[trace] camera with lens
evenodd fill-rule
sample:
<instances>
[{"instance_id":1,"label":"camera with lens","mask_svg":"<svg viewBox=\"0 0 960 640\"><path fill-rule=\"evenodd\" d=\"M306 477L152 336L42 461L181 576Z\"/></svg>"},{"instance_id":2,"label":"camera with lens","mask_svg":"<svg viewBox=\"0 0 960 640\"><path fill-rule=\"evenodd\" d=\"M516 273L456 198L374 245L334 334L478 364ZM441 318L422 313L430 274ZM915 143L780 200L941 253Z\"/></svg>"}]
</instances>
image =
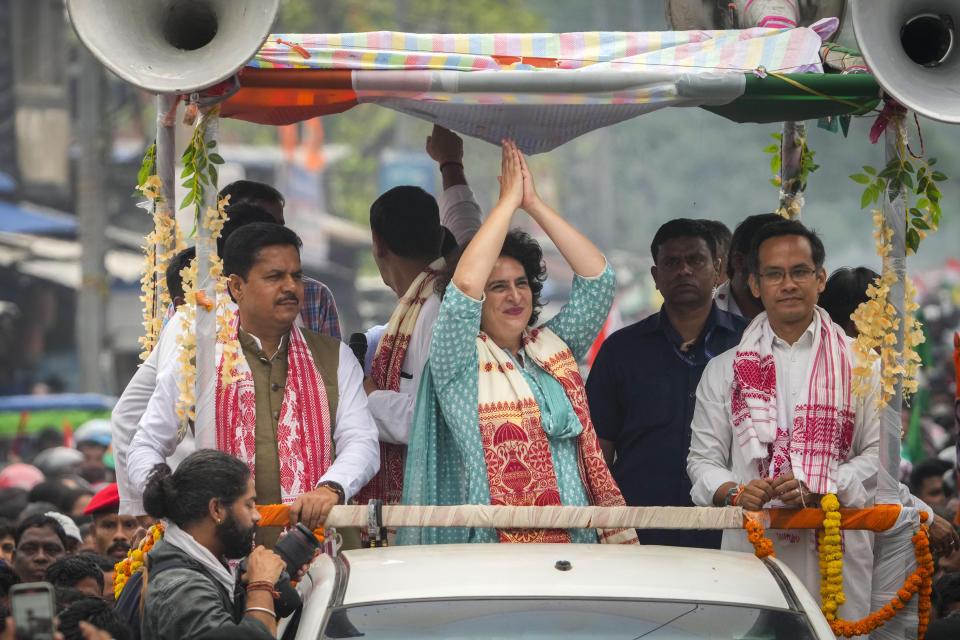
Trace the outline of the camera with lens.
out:
<instances>
[{"instance_id":1,"label":"camera with lens","mask_svg":"<svg viewBox=\"0 0 960 640\"><path fill-rule=\"evenodd\" d=\"M279 595L275 597L274 608L277 618L283 618L293 613L301 603L300 595L292 583L292 576L296 574L303 565L312 561L320 544L313 532L301 523L299 523L277 542L273 550L285 561L286 566L275 585L275 590ZM241 574L247 570L247 557L239 563L239 570Z\"/></svg>"}]
</instances>

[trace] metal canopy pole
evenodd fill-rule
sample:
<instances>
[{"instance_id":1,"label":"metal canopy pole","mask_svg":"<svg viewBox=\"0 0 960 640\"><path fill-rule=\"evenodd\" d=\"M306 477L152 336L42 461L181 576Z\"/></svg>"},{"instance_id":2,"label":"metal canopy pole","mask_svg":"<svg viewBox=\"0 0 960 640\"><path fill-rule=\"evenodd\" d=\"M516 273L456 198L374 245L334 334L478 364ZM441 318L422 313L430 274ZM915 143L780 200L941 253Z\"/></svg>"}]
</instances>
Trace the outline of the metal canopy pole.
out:
<instances>
[{"instance_id":1,"label":"metal canopy pole","mask_svg":"<svg viewBox=\"0 0 960 640\"><path fill-rule=\"evenodd\" d=\"M78 137L80 156L77 168L76 206L78 224L78 238L81 249L81 283L77 291L76 336L81 375L81 390L88 392L104 392L109 390L105 376L105 358L111 351L105 351L105 310L107 305L109 290L105 265L107 216L105 206L104 184L105 134L103 127L103 104L106 82L101 65L87 50L79 51L82 72L78 86Z\"/></svg>"},{"instance_id":2,"label":"metal canopy pole","mask_svg":"<svg viewBox=\"0 0 960 640\"><path fill-rule=\"evenodd\" d=\"M176 96L167 94L156 96L156 162L155 171L161 182L160 193L162 197L156 204L156 213L174 218L176 209L175 180L176 153L175 118L175 109L178 102ZM165 245L155 247L155 254L158 257L166 254L176 246L176 233L174 233ZM155 294L153 302L154 317L160 317L168 310L161 308L159 295ZM153 277L157 279L162 277L158 272Z\"/></svg>"},{"instance_id":3,"label":"metal canopy pole","mask_svg":"<svg viewBox=\"0 0 960 640\"><path fill-rule=\"evenodd\" d=\"M916 567L911 538L916 527L916 510L905 508L896 526L887 531L876 534L875 540L873 581L871 599L871 610L878 610L893 598ZM902 184L897 192L886 191L883 196L882 208L885 225L893 230L892 247L886 259L885 267L894 269L897 279L891 286L888 301L894 307L896 316L896 349L902 353L904 341L906 257L906 197ZM878 470L876 504L899 504L899 477L901 434L902 383L897 380L893 395L881 412L879 466ZM918 621L917 596L891 620L870 634L871 640L889 640L904 638L915 638ZM899 142L905 135L902 117L891 118L885 131L885 150L887 162L900 158L901 150Z\"/></svg>"},{"instance_id":4,"label":"metal canopy pole","mask_svg":"<svg viewBox=\"0 0 960 640\"><path fill-rule=\"evenodd\" d=\"M161 268L154 271L153 276L154 283L153 300L149 301L153 309L153 318L162 318L167 311L160 302L160 288L156 286L158 280L162 279L166 271L167 264L160 264L162 257L167 255L177 245L176 228L177 192L175 181L177 161L176 111L177 97L173 95L157 95L157 157L154 169L160 181L160 200L154 202L156 217L167 216L174 219L173 232L167 241L154 247L155 266ZM154 339L160 341L159 331ZM157 348L156 341L152 347Z\"/></svg>"},{"instance_id":5,"label":"metal canopy pole","mask_svg":"<svg viewBox=\"0 0 960 640\"><path fill-rule=\"evenodd\" d=\"M896 281L891 285L888 301L895 309L896 319L896 350L902 353L904 340L906 257L906 197L902 187L895 193L887 192L883 200L883 213L886 226L893 230L892 247L886 259L896 275ZM897 380L893 396L883 409L881 421L880 465L882 470L878 479L877 503L899 503L898 490L901 438L902 381ZM905 136L902 118L893 118L885 131L886 162L899 158L900 152L898 136Z\"/></svg>"},{"instance_id":6,"label":"metal canopy pole","mask_svg":"<svg viewBox=\"0 0 960 640\"><path fill-rule=\"evenodd\" d=\"M210 257L216 253L216 246L204 221L208 209L217 207L217 184L208 184L205 189L203 201L200 205L200 219L197 225L196 247L197 255L197 289L205 292L207 300L215 303L210 310L197 303L196 314L196 382L195 435L198 448L216 448L215 419L215 397L217 377L216 346L216 294L210 272ZM207 121L204 142L216 141L219 118L213 117Z\"/></svg>"},{"instance_id":7,"label":"metal canopy pole","mask_svg":"<svg viewBox=\"0 0 960 640\"><path fill-rule=\"evenodd\" d=\"M802 166L802 151L806 136L806 127L804 122L798 121L785 121L782 126L780 151L781 156L779 208L786 212L786 218L799 221L804 200L802 186L799 182Z\"/></svg>"}]
</instances>

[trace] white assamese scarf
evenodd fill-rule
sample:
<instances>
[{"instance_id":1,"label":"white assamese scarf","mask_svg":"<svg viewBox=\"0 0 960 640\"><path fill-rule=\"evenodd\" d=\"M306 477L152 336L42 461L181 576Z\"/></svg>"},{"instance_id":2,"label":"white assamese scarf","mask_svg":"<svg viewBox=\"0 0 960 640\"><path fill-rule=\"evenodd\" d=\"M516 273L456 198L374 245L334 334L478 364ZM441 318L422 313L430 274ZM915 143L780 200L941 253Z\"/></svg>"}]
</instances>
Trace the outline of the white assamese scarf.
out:
<instances>
[{"instance_id":1,"label":"white assamese scarf","mask_svg":"<svg viewBox=\"0 0 960 640\"><path fill-rule=\"evenodd\" d=\"M850 450L855 415L851 407L852 357L843 332L820 307L814 307L813 341L806 373L806 383L794 408L792 425L788 419L789 394L778 377L772 352L773 334L765 311L758 315L746 329L736 350L731 400L731 412L737 442L747 459L766 460L772 455L771 446L775 439L778 425L790 434L789 456L794 476L805 482L814 494L834 493L837 489L837 467Z\"/></svg>"},{"instance_id":2,"label":"white assamese scarf","mask_svg":"<svg viewBox=\"0 0 960 640\"><path fill-rule=\"evenodd\" d=\"M163 539L184 552L208 569L213 576L222 584L231 598L233 597L236 580L235 569L227 567L216 558L207 548L202 545L191 535L172 522L165 521Z\"/></svg>"}]
</instances>

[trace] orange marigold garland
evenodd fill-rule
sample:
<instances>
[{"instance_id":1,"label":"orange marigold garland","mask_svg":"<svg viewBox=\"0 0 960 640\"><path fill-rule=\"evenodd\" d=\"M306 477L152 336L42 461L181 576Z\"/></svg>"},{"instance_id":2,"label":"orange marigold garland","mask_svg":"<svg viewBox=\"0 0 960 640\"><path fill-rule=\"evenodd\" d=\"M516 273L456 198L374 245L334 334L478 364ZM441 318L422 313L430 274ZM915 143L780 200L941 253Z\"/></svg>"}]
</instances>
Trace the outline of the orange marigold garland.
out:
<instances>
[{"instance_id":1,"label":"orange marigold garland","mask_svg":"<svg viewBox=\"0 0 960 640\"><path fill-rule=\"evenodd\" d=\"M929 528L925 523L913 537L918 568L908 579L907 584L911 586L918 584L919 597L918 604L918 636L919 640L923 639L929 623L931 606L932 578L934 571L934 564L929 545ZM921 522L926 522L929 516L926 512L920 511Z\"/></svg>"},{"instance_id":2,"label":"orange marigold garland","mask_svg":"<svg viewBox=\"0 0 960 640\"><path fill-rule=\"evenodd\" d=\"M897 592L897 596L879 610L858 621L846 621L838 618L829 622L834 633L849 638L855 635L864 635L883 625L895 616L910 600L914 594L919 592L918 609L918 640L923 640L929 621L930 605L930 595L932 591L933 559L929 549L928 530L927 525L922 525L912 538L918 567L906 580L902 588ZM922 523L928 519L927 512L921 512L920 517Z\"/></svg>"},{"instance_id":3,"label":"orange marigold garland","mask_svg":"<svg viewBox=\"0 0 960 640\"><path fill-rule=\"evenodd\" d=\"M913 551L917 558L917 570L908 576L901 589L897 591L897 597L892 599L879 610L856 622L838 619L829 621L834 633L848 638L866 634L883 625L892 618L908 603L915 593L920 593L920 598L917 602L917 613L919 620L917 627L917 639L922 640L927 631L927 626L930 622L930 595L932 591L933 573L933 557L930 553L930 543L928 539L928 527L924 524L913 536ZM926 520L927 514L921 511L921 520Z\"/></svg>"},{"instance_id":4,"label":"orange marigold garland","mask_svg":"<svg viewBox=\"0 0 960 640\"><path fill-rule=\"evenodd\" d=\"M839 550L839 543L831 537L838 537L840 520L839 505L834 495L828 494L820 501L825 513L825 532L820 533L821 547L820 555L822 608L831 609L831 616L824 612L833 632L838 636L850 638L856 635L864 635L883 625L897 614L910 600L915 593L919 593L918 608L918 640L923 640L929 623L934 565L929 546L929 526L922 524L912 538L918 568L906 580L896 597L879 610L858 621L845 621L832 612L837 609L825 605L828 591L836 608L844 603L845 597L842 591L842 554ZM758 513L746 513L744 526L758 558L775 557L772 541L766 536ZM925 512L920 511L920 523L926 522L930 516ZM824 544L824 533L829 540Z\"/></svg>"},{"instance_id":5,"label":"orange marigold garland","mask_svg":"<svg viewBox=\"0 0 960 640\"><path fill-rule=\"evenodd\" d=\"M744 526L748 534L748 540L753 544L756 556L761 559L768 557L776 557L775 555L772 541L765 535L764 529L758 518L749 514Z\"/></svg>"},{"instance_id":6,"label":"orange marigold garland","mask_svg":"<svg viewBox=\"0 0 960 640\"><path fill-rule=\"evenodd\" d=\"M131 576L142 567L145 554L151 550L156 542L162 538L164 533L163 525L158 523L151 527L148 534L135 549L128 550L127 557L115 565L114 584L114 591L115 599L119 599L124 586Z\"/></svg>"}]
</instances>

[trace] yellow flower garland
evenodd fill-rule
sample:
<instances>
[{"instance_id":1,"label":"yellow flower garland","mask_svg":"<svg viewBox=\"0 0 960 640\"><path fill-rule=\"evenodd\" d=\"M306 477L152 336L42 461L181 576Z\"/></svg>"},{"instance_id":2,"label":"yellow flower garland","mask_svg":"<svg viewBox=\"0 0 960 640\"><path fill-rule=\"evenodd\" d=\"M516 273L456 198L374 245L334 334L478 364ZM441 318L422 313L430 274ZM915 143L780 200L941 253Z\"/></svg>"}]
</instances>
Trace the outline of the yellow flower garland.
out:
<instances>
[{"instance_id":1,"label":"yellow flower garland","mask_svg":"<svg viewBox=\"0 0 960 640\"><path fill-rule=\"evenodd\" d=\"M931 607L932 579L934 568L932 556L929 550L929 540L928 527L922 524L912 538L917 564L917 568L906 580L902 588L897 591L897 595L881 608L858 621L848 621L841 619L828 619L832 630L838 636L842 635L847 638L867 634L878 628L897 615L915 594L919 592L918 609L918 640L923 640L929 623L929 615ZM928 516L927 512L920 512L921 523L926 521Z\"/></svg>"},{"instance_id":2,"label":"yellow flower garland","mask_svg":"<svg viewBox=\"0 0 960 640\"><path fill-rule=\"evenodd\" d=\"M221 277L216 283L217 293L217 339L222 345L223 365L221 371L221 383L225 386L231 384L240 377L235 372L237 363L240 358L240 346L233 325L235 313L230 307L230 299L226 291L226 279Z\"/></svg>"},{"instance_id":3,"label":"yellow flower garland","mask_svg":"<svg viewBox=\"0 0 960 640\"><path fill-rule=\"evenodd\" d=\"M181 372L176 410L181 423L180 436L185 433L190 421L195 419L196 341L194 330L198 303L208 311L216 309L218 338L224 343L224 381L229 383L239 352L239 344L230 336L232 316L228 309L229 298L221 260L215 253L211 253L209 268L212 279L215 283L216 301L209 300L205 291L197 289L197 259L181 272L185 301L181 309L183 320L181 332L177 337L179 367ZM145 335L140 339L145 348L140 357L145 360L156 343L170 299L165 284L165 268L171 257L185 246L173 216L159 211L156 205L164 200L160 194L161 181L157 175L151 175L156 161L156 143L146 152L138 178L140 191L153 202L155 230L147 237L145 265L141 282L143 290ZM214 151L217 142L205 140L208 123L218 117L220 107L213 107L197 125L182 158L185 168L181 178L187 178L183 185L189 192L180 205L181 209L194 204L196 223L209 230L211 242L219 238L228 216L225 209L229 202L229 196L219 200L216 208L208 207L201 217L201 206L207 189L216 187L218 172L216 166L225 160ZM157 255L157 247L172 245L173 249Z\"/></svg>"},{"instance_id":4,"label":"yellow flower garland","mask_svg":"<svg viewBox=\"0 0 960 640\"><path fill-rule=\"evenodd\" d=\"M858 365L853 368L853 394L858 397L864 397L872 391L869 382L873 365L878 359L881 364L882 377L880 394L875 399L878 407L885 406L893 395L898 379L902 381L904 397L914 394L918 387L917 377L920 365L920 358L915 348L925 340L922 327L912 314L920 307L916 302L916 287L908 277L905 282L904 348L902 352L896 349L896 332L899 326L894 307L888 302L891 288L898 278L884 257L883 274L867 290L868 299L857 308L852 317L859 333L852 348L858 355Z\"/></svg>"},{"instance_id":5,"label":"yellow flower garland","mask_svg":"<svg viewBox=\"0 0 960 640\"><path fill-rule=\"evenodd\" d=\"M119 599L124 586L132 575L142 567L145 554L151 550L156 542L162 538L164 533L163 525L158 523L150 528L148 535L141 542L136 549L128 550L127 557L115 565L114 584L114 593L115 599Z\"/></svg>"},{"instance_id":6,"label":"yellow flower garland","mask_svg":"<svg viewBox=\"0 0 960 640\"><path fill-rule=\"evenodd\" d=\"M853 370L853 393L864 398L871 390L868 383L872 366L879 359L881 363L882 389L875 402L878 408L886 405L892 397L897 381L901 382L905 400L917 391L920 360L915 348L924 341L922 328L912 314L918 307L916 303L916 289L910 279L905 279L906 302L903 328L904 336L902 353L896 349L899 324L894 306L890 302L890 288L897 280L890 257L894 230L888 224L881 209L872 209L876 252L883 259L882 275L868 290L869 300L859 306L852 316L859 334L853 348L858 355L860 364ZM850 176L856 182L867 185L861 207L877 201L891 190L900 192L907 201L906 236L906 255L912 255L927 234L937 230L941 216L940 199L942 194L936 183L948 179L945 175L931 168L937 160L911 159L908 154L901 117L890 124L896 127L898 154L883 171L878 172L871 167L863 167L867 173ZM880 349L879 357L873 349Z\"/></svg>"},{"instance_id":7,"label":"yellow flower garland","mask_svg":"<svg viewBox=\"0 0 960 640\"><path fill-rule=\"evenodd\" d=\"M181 421L180 436L185 434L190 421L195 419L196 347L196 338L194 330L196 317L197 293L196 287L197 275L197 259L195 258L181 272L185 301L179 310L182 315L181 331L177 336L177 357L181 374L178 381L179 394L176 409L177 414Z\"/></svg>"},{"instance_id":8,"label":"yellow flower garland","mask_svg":"<svg viewBox=\"0 0 960 640\"><path fill-rule=\"evenodd\" d=\"M834 494L826 494L821 500L821 507L824 512L823 529L818 533L820 578L821 609L828 622L836 619L839 606L845 603L845 595L842 590L843 581L842 570L843 566L840 528L841 516L839 512L839 502Z\"/></svg>"},{"instance_id":9,"label":"yellow flower garland","mask_svg":"<svg viewBox=\"0 0 960 640\"><path fill-rule=\"evenodd\" d=\"M229 384L235 380L235 365L239 359L240 347L233 328L234 313L231 309L231 301L227 289L227 279L223 275L223 262L216 253L210 253L210 277L214 281L215 301L207 299L205 292L196 287L198 265L195 258L181 273L184 282L185 302L182 308L183 324L177 340L179 346L178 357L181 372L177 408L177 414L181 421L181 436L187 428L189 421L195 419L196 348L195 323L198 303L208 311L215 310L218 342L222 345L224 364L221 377L223 384ZM201 224L209 230L211 241L219 238L225 222L229 219L226 210L230 196L220 199L216 209L208 208Z\"/></svg>"},{"instance_id":10,"label":"yellow flower garland","mask_svg":"<svg viewBox=\"0 0 960 640\"><path fill-rule=\"evenodd\" d=\"M222 346L223 365L221 376L222 384L227 385L235 381L237 377L234 372L236 363L239 359L240 346L235 334L233 324L235 315L231 308L231 300L227 290L227 279L223 275L223 264L220 257L214 254L211 257L210 274L215 283L217 340ZM211 238L215 240L220 237L223 226L229 218L226 212L226 208L229 204L229 195L219 201L217 209L208 208L204 224L210 229Z\"/></svg>"},{"instance_id":11,"label":"yellow flower garland","mask_svg":"<svg viewBox=\"0 0 960 640\"><path fill-rule=\"evenodd\" d=\"M141 360L146 360L156 343L170 299L166 286L165 272L167 264L179 248L174 240L177 228L175 218L156 206L164 200L160 194L161 181L157 175L150 175L137 187L151 203L153 211L154 230L146 237L144 249L145 255L141 278L142 294L140 298L144 305L143 322L145 333L139 340L143 348L140 354ZM171 247L165 251L157 251L161 247Z\"/></svg>"}]
</instances>

